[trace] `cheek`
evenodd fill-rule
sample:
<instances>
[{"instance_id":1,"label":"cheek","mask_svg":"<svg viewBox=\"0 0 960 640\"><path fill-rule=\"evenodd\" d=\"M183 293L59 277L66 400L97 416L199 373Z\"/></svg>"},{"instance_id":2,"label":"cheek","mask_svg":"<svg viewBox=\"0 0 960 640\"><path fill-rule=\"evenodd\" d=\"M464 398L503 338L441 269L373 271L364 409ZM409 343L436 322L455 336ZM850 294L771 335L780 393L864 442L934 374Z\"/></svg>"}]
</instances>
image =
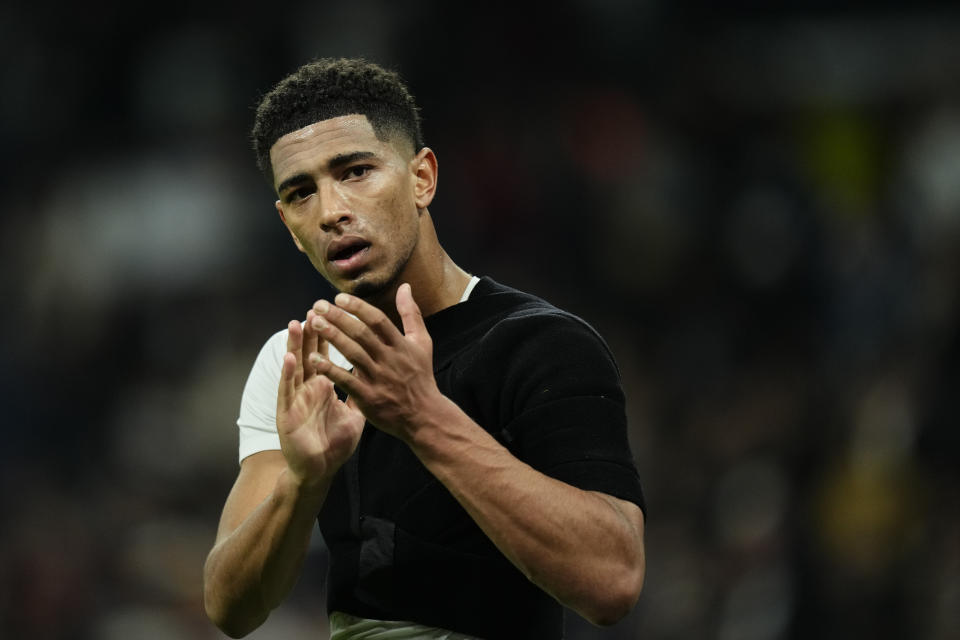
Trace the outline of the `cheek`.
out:
<instances>
[{"instance_id":1,"label":"cheek","mask_svg":"<svg viewBox=\"0 0 960 640\"><path fill-rule=\"evenodd\" d=\"M390 208L393 213L398 224L403 225L416 225L419 215L419 211L411 194L407 189L399 188L392 195L390 204Z\"/></svg>"},{"instance_id":2,"label":"cheek","mask_svg":"<svg viewBox=\"0 0 960 640\"><path fill-rule=\"evenodd\" d=\"M415 225L418 217L418 212L414 202L408 193L403 188L383 189L372 196L363 203L358 202L353 211L361 211L366 210L373 214L369 222L373 222L392 235L395 234L406 235L410 226Z\"/></svg>"}]
</instances>

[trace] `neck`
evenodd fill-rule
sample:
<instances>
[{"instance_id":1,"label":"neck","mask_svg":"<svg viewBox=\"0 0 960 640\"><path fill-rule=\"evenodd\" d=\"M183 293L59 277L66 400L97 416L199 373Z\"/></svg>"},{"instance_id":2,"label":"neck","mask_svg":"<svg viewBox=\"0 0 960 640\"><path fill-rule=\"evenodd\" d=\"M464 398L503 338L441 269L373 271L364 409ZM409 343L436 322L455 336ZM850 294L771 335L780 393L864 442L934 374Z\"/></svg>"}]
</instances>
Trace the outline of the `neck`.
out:
<instances>
[{"instance_id":1,"label":"neck","mask_svg":"<svg viewBox=\"0 0 960 640\"><path fill-rule=\"evenodd\" d=\"M441 247L429 212L425 208L421 214L419 239L412 255L394 283L379 295L367 301L382 310L398 327L402 326L396 307L396 292L400 285L406 282L410 284L414 298L424 318L459 302L471 276L457 265Z\"/></svg>"}]
</instances>

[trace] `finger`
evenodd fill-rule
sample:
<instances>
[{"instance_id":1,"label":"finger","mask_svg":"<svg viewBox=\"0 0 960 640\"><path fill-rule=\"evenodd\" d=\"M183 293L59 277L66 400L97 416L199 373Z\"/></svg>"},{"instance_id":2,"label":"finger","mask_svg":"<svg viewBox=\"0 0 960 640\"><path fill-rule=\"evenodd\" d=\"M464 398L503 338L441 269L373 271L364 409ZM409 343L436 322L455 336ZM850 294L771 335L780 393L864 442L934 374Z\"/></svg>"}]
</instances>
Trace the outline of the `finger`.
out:
<instances>
[{"instance_id":1,"label":"finger","mask_svg":"<svg viewBox=\"0 0 960 640\"><path fill-rule=\"evenodd\" d=\"M303 341L301 358L304 365L304 380L312 376L313 372L308 356L318 350L318 337L316 329L312 326L312 318L316 315L311 308L307 313L306 320L303 325Z\"/></svg>"},{"instance_id":2,"label":"finger","mask_svg":"<svg viewBox=\"0 0 960 640\"><path fill-rule=\"evenodd\" d=\"M325 358L329 356L329 346L328 342L318 335L318 349L315 351Z\"/></svg>"},{"instance_id":3,"label":"finger","mask_svg":"<svg viewBox=\"0 0 960 640\"><path fill-rule=\"evenodd\" d=\"M387 345L397 345L402 339L402 334L386 314L376 307L357 297L348 294L340 293L335 298L336 306L330 310L330 314L335 315L344 311L349 312L342 314L349 318L351 314L364 326L383 343Z\"/></svg>"},{"instance_id":4,"label":"finger","mask_svg":"<svg viewBox=\"0 0 960 640\"><path fill-rule=\"evenodd\" d=\"M331 344L352 364L359 369L369 373L375 368L377 360L383 353L385 346L363 323L340 310L330 306L325 314L315 316L312 321L314 328L325 341ZM358 340L351 336L359 336Z\"/></svg>"},{"instance_id":5,"label":"finger","mask_svg":"<svg viewBox=\"0 0 960 640\"><path fill-rule=\"evenodd\" d=\"M296 360L294 354L287 353L283 355L281 374L278 389L278 414L287 411L293 404L296 393L295 373L296 367Z\"/></svg>"},{"instance_id":6,"label":"finger","mask_svg":"<svg viewBox=\"0 0 960 640\"><path fill-rule=\"evenodd\" d=\"M303 366L302 355L303 333L302 325L299 321L293 320L288 323L288 331L287 352L292 353L295 357L294 382L297 386L303 382Z\"/></svg>"},{"instance_id":7,"label":"finger","mask_svg":"<svg viewBox=\"0 0 960 640\"><path fill-rule=\"evenodd\" d=\"M343 389L351 397L356 395L362 398L369 389L368 385L350 371L348 371L334 364L329 360L315 353L311 356L312 364L316 369L318 374L327 378L335 384Z\"/></svg>"},{"instance_id":8,"label":"finger","mask_svg":"<svg viewBox=\"0 0 960 640\"><path fill-rule=\"evenodd\" d=\"M311 378L310 383L317 399L318 406L322 411L326 405L333 400L337 400L336 392L334 388L334 384L332 380L326 376L322 375L316 375Z\"/></svg>"},{"instance_id":9,"label":"finger","mask_svg":"<svg viewBox=\"0 0 960 640\"><path fill-rule=\"evenodd\" d=\"M422 314L412 295L412 287L407 283L402 283L397 291L396 298L396 307L401 320L405 337L413 339L417 343L423 343L425 338L428 342L430 338L426 329Z\"/></svg>"}]
</instances>

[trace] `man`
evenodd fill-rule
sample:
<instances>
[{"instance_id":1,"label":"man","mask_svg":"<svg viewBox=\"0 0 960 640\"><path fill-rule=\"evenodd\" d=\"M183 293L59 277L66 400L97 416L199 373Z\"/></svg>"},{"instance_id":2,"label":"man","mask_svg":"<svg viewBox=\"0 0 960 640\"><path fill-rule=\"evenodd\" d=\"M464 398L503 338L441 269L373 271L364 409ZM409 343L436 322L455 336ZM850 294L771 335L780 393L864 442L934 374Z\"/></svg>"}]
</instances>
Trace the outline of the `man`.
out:
<instances>
[{"instance_id":1,"label":"man","mask_svg":"<svg viewBox=\"0 0 960 640\"><path fill-rule=\"evenodd\" d=\"M642 494L629 451L618 371L604 343L588 324L533 297L463 271L440 247L429 210L437 185L437 157L421 140L418 113L411 96L395 74L361 60L322 60L304 66L266 95L258 109L253 140L260 164L278 193L276 207L297 246L339 293L332 302L322 300L264 345L244 390L240 417L241 469L224 507L217 539L204 567L206 611L227 634L240 638L261 624L296 582L316 520L331 554L328 604L333 638L562 638L562 604L601 625L624 617L638 598L644 575Z\"/></svg>"}]
</instances>

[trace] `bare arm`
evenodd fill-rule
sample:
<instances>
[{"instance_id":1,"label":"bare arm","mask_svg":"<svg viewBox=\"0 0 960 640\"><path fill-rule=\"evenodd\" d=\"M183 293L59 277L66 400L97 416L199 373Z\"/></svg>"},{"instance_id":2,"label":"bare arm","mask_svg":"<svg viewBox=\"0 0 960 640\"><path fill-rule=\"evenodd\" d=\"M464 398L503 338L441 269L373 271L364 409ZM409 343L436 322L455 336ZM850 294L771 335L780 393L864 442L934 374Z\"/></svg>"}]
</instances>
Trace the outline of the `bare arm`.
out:
<instances>
[{"instance_id":1,"label":"bare arm","mask_svg":"<svg viewBox=\"0 0 960 640\"><path fill-rule=\"evenodd\" d=\"M346 389L373 425L407 442L419 459L450 491L507 558L542 589L592 622L609 625L624 616L638 599L644 576L643 517L638 506L600 493L584 491L540 473L511 454L438 390L432 371L432 343L407 285L398 289L397 306L405 330L402 335L382 312L351 296L338 295L336 307L318 302L316 328L356 366L351 374L314 355L319 370ZM339 306L356 316L345 315Z\"/></svg>"},{"instance_id":2,"label":"bare arm","mask_svg":"<svg viewBox=\"0 0 960 640\"><path fill-rule=\"evenodd\" d=\"M312 329L302 329L298 321L289 324L288 349L284 359L278 391L277 424L282 451L265 451L246 458L224 507L216 540L204 566L204 598L207 614L224 632L233 637L242 637L260 625L289 592L298 577L316 519L334 474L355 449L365 420L356 408L340 402L335 395L331 381L304 366L304 353L314 352L322 347Z\"/></svg>"},{"instance_id":3,"label":"bare arm","mask_svg":"<svg viewBox=\"0 0 960 640\"><path fill-rule=\"evenodd\" d=\"M539 587L595 624L612 624L630 612L640 594L644 577L643 514L635 504L600 493L585 491L544 475L519 460L445 397L436 408L428 412L431 422L420 426L408 441L420 460L446 486L503 554Z\"/></svg>"},{"instance_id":4,"label":"bare arm","mask_svg":"<svg viewBox=\"0 0 960 640\"><path fill-rule=\"evenodd\" d=\"M215 545L208 556L204 569L204 598L206 611L211 620L231 637L242 637L263 623L272 609L276 607L294 585L307 550L316 515L325 496L325 487L313 492L302 491L287 469L286 461L280 451L263 451L245 459L224 508Z\"/></svg>"}]
</instances>

